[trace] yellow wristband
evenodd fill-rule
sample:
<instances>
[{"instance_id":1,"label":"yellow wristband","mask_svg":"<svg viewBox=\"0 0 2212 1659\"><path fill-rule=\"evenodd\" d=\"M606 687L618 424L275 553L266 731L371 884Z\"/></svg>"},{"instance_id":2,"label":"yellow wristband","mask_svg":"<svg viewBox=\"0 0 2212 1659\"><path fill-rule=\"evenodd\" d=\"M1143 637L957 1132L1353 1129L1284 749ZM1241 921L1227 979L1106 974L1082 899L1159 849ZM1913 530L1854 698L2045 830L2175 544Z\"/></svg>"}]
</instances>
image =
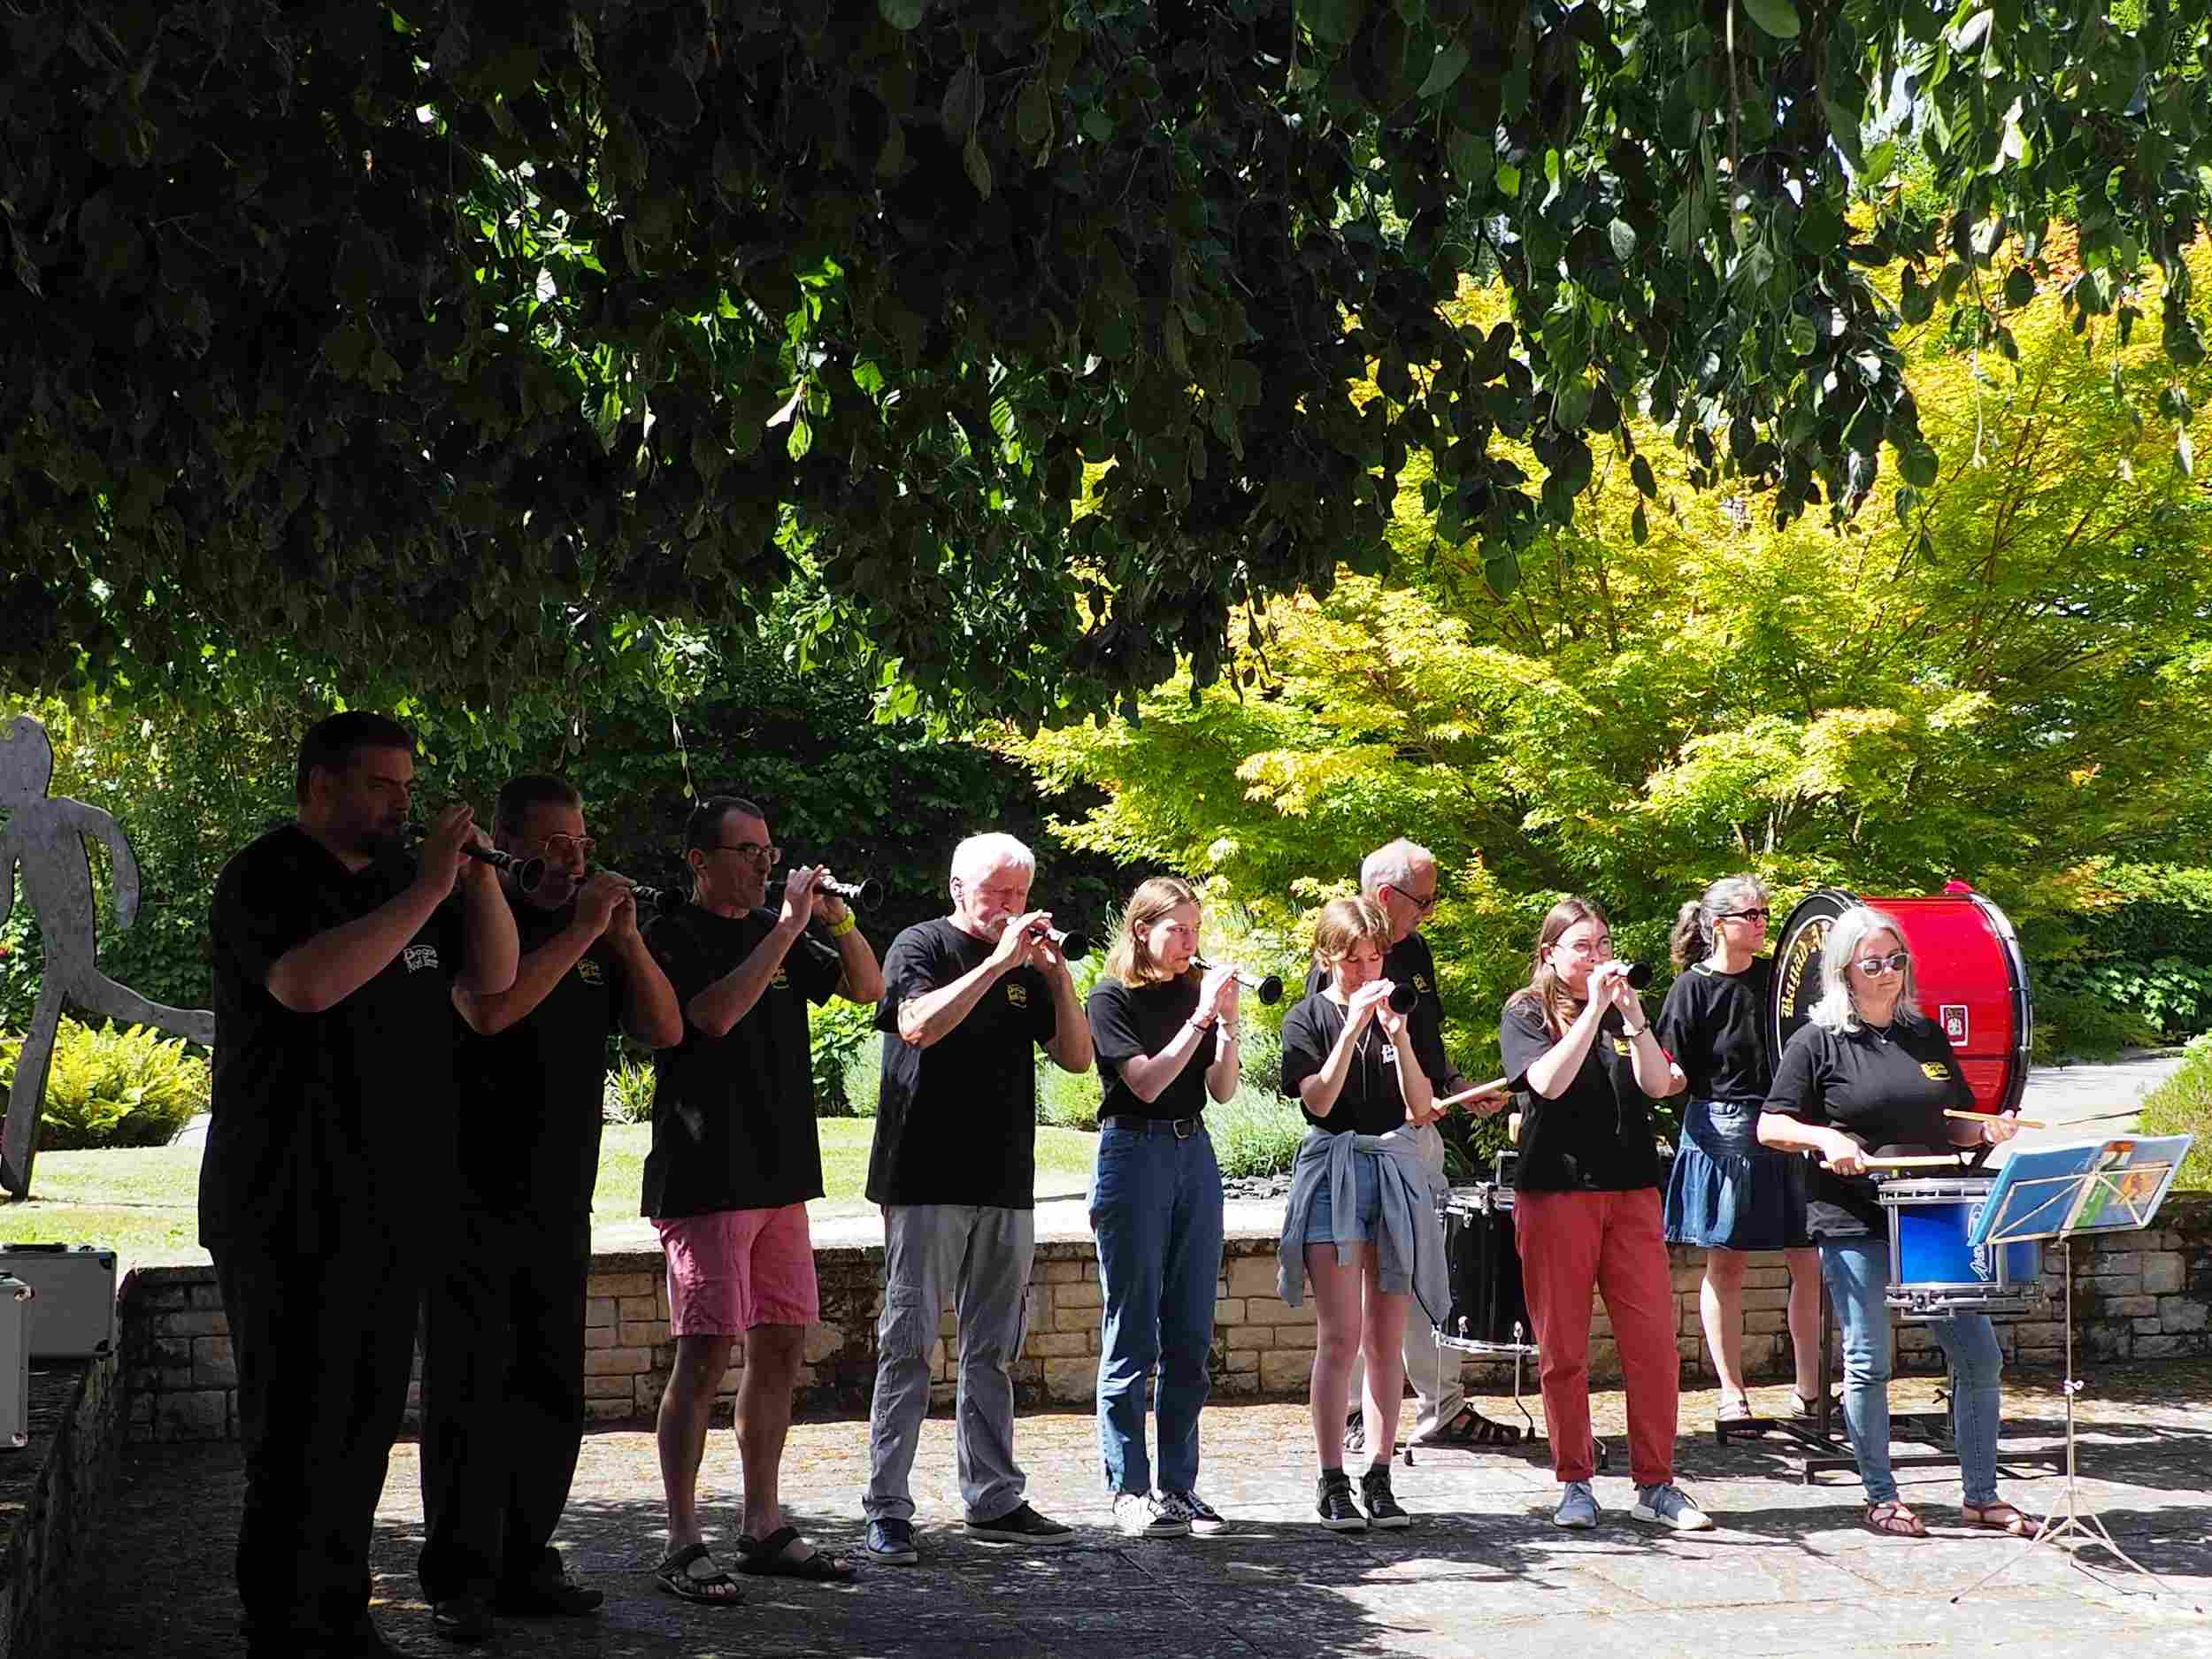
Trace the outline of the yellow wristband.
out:
<instances>
[{"instance_id":1,"label":"yellow wristband","mask_svg":"<svg viewBox=\"0 0 2212 1659\"><path fill-rule=\"evenodd\" d=\"M829 926L827 932L830 938L839 940L856 930L857 924L856 916L849 909L842 918Z\"/></svg>"}]
</instances>

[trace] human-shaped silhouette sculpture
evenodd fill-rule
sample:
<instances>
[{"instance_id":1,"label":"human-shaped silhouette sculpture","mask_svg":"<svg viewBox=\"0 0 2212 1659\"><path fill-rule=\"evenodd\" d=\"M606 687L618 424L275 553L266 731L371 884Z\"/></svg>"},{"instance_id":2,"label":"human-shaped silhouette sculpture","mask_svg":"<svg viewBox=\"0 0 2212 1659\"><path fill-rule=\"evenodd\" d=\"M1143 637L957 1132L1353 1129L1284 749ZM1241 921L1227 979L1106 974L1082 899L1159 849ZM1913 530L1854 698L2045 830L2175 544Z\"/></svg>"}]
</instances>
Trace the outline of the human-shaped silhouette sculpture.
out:
<instances>
[{"instance_id":1,"label":"human-shaped silhouette sculpture","mask_svg":"<svg viewBox=\"0 0 2212 1659\"><path fill-rule=\"evenodd\" d=\"M77 800L49 796L54 756L43 724L31 716L18 716L0 735L0 810L8 818L0 833L0 925L12 910L15 870L20 865L26 897L39 925L43 953L42 974L31 1024L19 1054L0 1141L0 1185L16 1198L27 1197L54 1041L65 1000L88 1012L141 1025L150 1025L204 1044L212 1044L215 1025L211 1010L179 1010L151 1002L100 972L96 964L95 890L83 837L98 836L111 852L117 922L126 930L134 924L139 902L139 870L123 827L107 812Z\"/></svg>"}]
</instances>

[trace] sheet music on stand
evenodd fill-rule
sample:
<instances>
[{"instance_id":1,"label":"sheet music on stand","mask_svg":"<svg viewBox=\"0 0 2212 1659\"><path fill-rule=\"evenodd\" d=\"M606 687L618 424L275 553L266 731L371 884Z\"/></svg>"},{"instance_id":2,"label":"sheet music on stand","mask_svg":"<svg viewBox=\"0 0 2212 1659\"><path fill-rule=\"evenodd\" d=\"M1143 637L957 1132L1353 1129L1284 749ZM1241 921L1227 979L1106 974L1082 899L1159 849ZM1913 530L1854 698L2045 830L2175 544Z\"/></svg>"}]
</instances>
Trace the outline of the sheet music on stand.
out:
<instances>
[{"instance_id":1,"label":"sheet music on stand","mask_svg":"<svg viewBox=\"0 0 2212 1659\"><path fill-rule=\"evenodd\" d=\"M2082 1547L2101 1546L2163 1594L2173 1594L2167 1584L2123 1551L2096 1514L2084 1506L2078 1494L2074 1402L2083 1386L2074 1371L2073 1242L2078 1237L2136 1231L2150 1225L2194 1142L2193 1135L2122 1136L2019 1150L2008 1159L1970 1231L1969 1244L1978 1251L2014 1243L2057 1240L2065 1254L2066 1486L2063 1495L2047 1514L2037 1536L2023 1551L1950 1598L1955 1603L2048 1544L2057 1548L2072 1538ZM2087 1573L2077 1552L2068 1551L2070 1563Z\"/></svg>"}]
</instances>

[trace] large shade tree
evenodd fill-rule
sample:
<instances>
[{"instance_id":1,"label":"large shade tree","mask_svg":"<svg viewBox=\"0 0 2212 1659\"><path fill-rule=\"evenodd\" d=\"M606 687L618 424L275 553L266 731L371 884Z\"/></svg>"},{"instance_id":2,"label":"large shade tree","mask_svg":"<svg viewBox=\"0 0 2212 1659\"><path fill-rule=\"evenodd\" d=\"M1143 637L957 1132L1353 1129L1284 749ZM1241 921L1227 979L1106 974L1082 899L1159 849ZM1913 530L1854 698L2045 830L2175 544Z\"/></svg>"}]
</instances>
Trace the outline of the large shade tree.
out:
<instances>
[{"instance_id":1,"label":"large shade tree","mask_svg":"<svg viewBox=\"0 0 2212 1659\"><path fill-rule=\"evenodd\" d=\"M824 633L864 638L924 695L1037 720L1098 706L1191 662L1201 683L1220 672L1236 607L1380 568L1408 454L1432 453L1441 535L1479 543L1485 581L1507 594L1532 540L1571 516L1600 456L1655 429L1777 517L1855 512L1887 475L1910 496L1935 476L1891 329L1942 310L1961 343L2004 351L2054 218L2079 226L2074 311L2129 312L2139 271L2164 272L2163 349L2184 366L2200 353L2180 250L2197 232L2212 171L2206 2L1834 0L585 0L543 5L353 0L12 0L0 21L0 664L19 686L123 679L142 692L204 691L205 660L268 665L299 652L485 699L588 673L626 613L741 620L804 549L829 578ZM1469 271L1502 279L1509 311L1486 332L1453 324L1437 307ZM1902 260L1893 307L1868 273Z\"/></svg>"}]
</instances>

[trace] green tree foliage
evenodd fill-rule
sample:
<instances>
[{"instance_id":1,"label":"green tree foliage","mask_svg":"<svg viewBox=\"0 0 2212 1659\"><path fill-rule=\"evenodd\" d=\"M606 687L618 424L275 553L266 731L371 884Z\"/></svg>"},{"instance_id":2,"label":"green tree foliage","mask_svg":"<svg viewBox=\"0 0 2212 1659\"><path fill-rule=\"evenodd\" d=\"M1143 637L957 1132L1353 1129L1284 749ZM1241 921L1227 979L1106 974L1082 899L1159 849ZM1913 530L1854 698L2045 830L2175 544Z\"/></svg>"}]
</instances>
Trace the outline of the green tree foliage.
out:
<instances>
[{"instance_id":1,"label":"green tree foliage","mask_svg":"<svg viewBox=\"0 0 2212 1659\"><path fill-rule=\"evenodd\" d=\"M2185 861L2203 847L2212 721L2204 678L2212 663L2212 508L2171 465L2166 435L2131 418L2140 379L2166 373L2145 345L2079 347L2053 299L2016 321L2021 363L1982 378L1966 359L1917 350L1912 379L1938 465L1927 487L1839 528L1805 519L1778 529L1735 498L1691 493L1683 470L1612 468L1596 480L1579 528L1534 542L1510 596L1496 596L1478 549L1452 540L1415 457L1394 534L1414 580L1347 577L1327 599L1282 603L1247 622L1248 683L1196 693L1187 681L1145 701L1141 721L1048 733L1012 744L1055 787L1088 782L1110 799L1065 833L1074 845L1192 870L1286 942L1322 894L1348 883L1363 850L1402 833L1439 852L1448 897L1429 927L1457 1020L1454 1049L1485 1064L1494 1052L1496 1008L1523 975L1538 916L1560 891L1587 892L1609 905L1624 952L1657 958L1674 910L1717 875L1752 867L1787 896L1816 885L1914 893L1960 876L1993 893L2030 927L2032 952L2080 955L2080 914L2114 901L2097 858Z\"/></svg>"},{"instance_id":2,"label":"green tree foliage","mask_svg":"<svg viewBox=\"0 0 2212 1659\"><path fill-rule=\"evenodd\" d=\"M2112 12L2099 0L1804 6L1796 0L580 0L552 6L23 0L0 19L0 534L9 618L0 664L19 687L91 681L212 696L197 677L209 641L277 672L294 654L430 684L480 709L596 665L625 615L688 618L728 632L782 587L797 534L819 557L837 605L922 692L1036 722L1159 681L1180 657L1210 684L1240 606L1379 572L1409 456L1432 456L1439 526L1505 592L1531 549L1540 566L1605 452L1686 445L1697 482L1739 476L1762 511L1856 511L1893 445L1909 511L1936 466L1891 330L1943 311L1961 337L2007 352L2056 212L2080 225L2075 312L2132 318L2139 268L2165 273L2162 347L2185 369L2201 357L2179 253L2200 225L2208 173L2207 0ZM1503 280L1509 314L1480 331L1439 312L1468 270ZM1071 537L1086 465L1110 470ZM2169 385L2161 415L2185 430L2193 403ZM1868 271L1905 262L1893 303Z\"/></svg>"}]
</instances>

